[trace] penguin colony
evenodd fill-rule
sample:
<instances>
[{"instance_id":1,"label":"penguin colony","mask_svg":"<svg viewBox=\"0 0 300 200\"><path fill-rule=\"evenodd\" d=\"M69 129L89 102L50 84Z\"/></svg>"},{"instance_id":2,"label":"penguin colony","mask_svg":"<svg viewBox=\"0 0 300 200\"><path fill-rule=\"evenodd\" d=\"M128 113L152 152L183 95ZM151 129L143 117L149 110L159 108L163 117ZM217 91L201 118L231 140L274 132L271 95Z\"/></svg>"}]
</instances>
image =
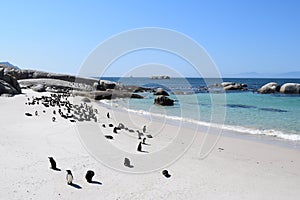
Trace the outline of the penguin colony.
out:
<instances>
[{"instance_id":1,"label":"penguin colony","mask_svg":"<svg viewBox=\"0 0 300 200\"><path fill-rule=\"evenodd\" d=\"M59 117L72 122L78 122L91 121L98 122L97 115L99 114L98 110L88 105L85 101L79 105L72 104L69 100L70 94L68 93L59 93L55 94L51 94L50 96L46 96L27 98L27 102L25 104L29 106L42 105L47 108L53 108L51 120L53 122L59 121ZM146 126L142 126L142 130L135 130L127 127L122 123L120 123L116 126L111 123L109 125L102 124L102 128L112 128L112 134L116 135L123 131L125 131L131 134L135 134L138 140L137 151L143 153L149 153L143 150L143 145L151 145L146 143L146 137L150 139L154 137L150 134L146 135ZM71 170L66 170L67 172L66 180L69 185L72 184L73 176ZM89 170L85 177L88 183L92 183L92 178L95 174L93 171ZM52 157L48 157L51 164L50 168L54 170L58 170L56 167L56 163ZM125 158L124 165L126 167L133 168L134 166L130 162L129 158ZM109 135L104 135L105 138L109 140L113 140L115 136ZM171 177L170 176L165 169L162 174L167 178ZM105 114L108 119L112 119L112 118L109 112ZM30 117L34 115L26 111L25 115ZM34 113L35 116L39 116L41 114L36 110ZM47 113L44 109L42 113Z\"/></svg>"}]
</instances>

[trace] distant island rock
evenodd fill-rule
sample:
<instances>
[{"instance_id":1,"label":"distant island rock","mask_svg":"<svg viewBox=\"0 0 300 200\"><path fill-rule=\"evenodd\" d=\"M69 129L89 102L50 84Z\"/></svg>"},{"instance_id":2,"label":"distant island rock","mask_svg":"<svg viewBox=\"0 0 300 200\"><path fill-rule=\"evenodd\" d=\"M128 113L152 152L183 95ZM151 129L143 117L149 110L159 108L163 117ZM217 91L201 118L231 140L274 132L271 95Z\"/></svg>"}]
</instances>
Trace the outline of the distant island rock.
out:
<instances>
[{"instance_id":1,"label":"distant island rock","mask_svg":"<svg viewBox=\"0 0 300 200\"><path fill-rule=\"evenodd\" d=\"M170 79L170 77L168 76L152 76L149 78L154 79L160 79L158 80L163 79Z\"/></svg>"}]
</instances>

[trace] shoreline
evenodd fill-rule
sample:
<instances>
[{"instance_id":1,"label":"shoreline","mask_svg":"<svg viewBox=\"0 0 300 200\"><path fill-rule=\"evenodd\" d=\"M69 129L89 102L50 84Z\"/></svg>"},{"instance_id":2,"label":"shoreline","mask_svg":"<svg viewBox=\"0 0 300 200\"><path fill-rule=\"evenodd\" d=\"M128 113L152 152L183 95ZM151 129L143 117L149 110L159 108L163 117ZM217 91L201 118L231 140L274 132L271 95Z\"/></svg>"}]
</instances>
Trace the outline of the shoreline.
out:
<instances>
[{"instance_id":1,"label":"shoreline","mask_svg":"<svg viewBox=\"0 0 300 200\"><path fill-rule=\"evenodd\" d=\"M272 144L284 147L300 150L300 139L292 140L294 139L287 139L283 137L276 135L270 135L261 131L273 132L275 130L270 130L266 129L262 130L258 129L248 128L236 125L228 125L226 124L222 125L216 124L210 125L210 123L202 121L186 118L180 119L180 117L167 115L163 115L158 113L152 113L148 111L140 110L129 109L124 107L117 103L118 99L113 102L107 101L108 102L103 102L107 100L100 100L102 105L108 108L114 109L118 109L122 112L130 112L146 119L150 117L157 122L161 121L163 118L165 121L165 123L172 125L178 126L178 122L179 123L186 128L193 130L196 129L203 131L209 127L222 127L221 134L222 135L229 137L237 138L259 142L267 144ZM249 130L254 131L254 132L258 131L260 133L250 133ZM276 132L280 134L285 134L280 131ZM300 137L294 134L286 134L291 135ZM244 130L237 130L241 128ZM113 106L112 104L117 104Z\"/></svg>"}]
</instances>

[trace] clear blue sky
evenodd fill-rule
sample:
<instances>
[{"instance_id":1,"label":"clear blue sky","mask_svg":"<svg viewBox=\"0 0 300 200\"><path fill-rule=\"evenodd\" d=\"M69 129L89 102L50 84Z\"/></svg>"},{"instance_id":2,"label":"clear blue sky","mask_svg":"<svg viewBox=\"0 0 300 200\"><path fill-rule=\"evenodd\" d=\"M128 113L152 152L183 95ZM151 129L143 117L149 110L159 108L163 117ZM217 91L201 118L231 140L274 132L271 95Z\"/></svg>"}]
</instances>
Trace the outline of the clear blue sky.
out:
<instances>
[{"instance_id":1,"label":"clear blue sky","mask_svg":"<svg viewBox=\"0 0 300 200\"><path fill-rule=\"evenodd\" d=\"M300 1L283 0L279 1L275 0L265 1L261 0L237 1L227 0L188 1L161 0L95 1L19 1L11 0L9 1L0 1L0 21L1 26L0 49L0 61L8 61L20 67L38 69L55 72L59 72L76 74L81 64L92 50L101 42L111 36L123 31L135 28L148 27L160 27L172 29L183 33L191 37L204 47L214 60L222 74L232 74L245 72L274 73L293 71L300 71ZM189 76L193 76L193 72L190 72Z\"/></svg>"}]
</instances>

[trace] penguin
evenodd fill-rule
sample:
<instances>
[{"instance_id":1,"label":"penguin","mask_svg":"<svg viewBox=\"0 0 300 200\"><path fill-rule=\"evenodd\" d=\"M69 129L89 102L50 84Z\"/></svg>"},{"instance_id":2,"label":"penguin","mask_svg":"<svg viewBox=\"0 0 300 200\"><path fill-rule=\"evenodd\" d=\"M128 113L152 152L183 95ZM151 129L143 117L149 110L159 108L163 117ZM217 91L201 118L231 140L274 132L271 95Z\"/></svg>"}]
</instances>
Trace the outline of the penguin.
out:
<instances>
[{"instance_id":1,"label":"penguin","mask_svg":"<svg viewBox=\"0 0 300 200\"><path fill-rule=\"evenodd\" d=\"M107 118L110 118L110 115L108 111L107 116Z\"/></svg>"},{"instance_id":2,"label":"penguin","mask_svg":"<svg viewBox=\"0 0 300 200\"><path fill-rule=\"evenodd\" d=\"M146 138L143 138L142 143L143 144L147 144L145 143L146 139Z\"/></svg>"},{"instance_id":3,"label":"penguin","mask_svg":"<svg viewBox=\"0 0 300 200\"><path fill-rule=\"evenodd\" d=\"M30 113L25 113L26 116L32 116L32 114Z\"/></svg>"},{"instance_id":4,"label":"penguin","mask_svg":"<svg viewBox=\"0 0 300 200\"><path fill-rule=\"evenodd\" d=\"M142 142L140 142L137 148L137 151L142 152Z\"/></svg>"},{"instance_id":5,"label":"penguin","mask_svg":"<svg viewBox=\"0 0 300 200\"><path fill-rule=\"evenodd\" d=\"M118 128L120 129L124 129L125 127L123 123L119 123Z\"/></svg>"},{"instance_id":6,"label":"penguin","mask_svg":"<svg viewBox=\"0 0 300 200\"><path fill-rule=\"evenodd\" d=\"M56 113L56 111L54 109L53 112L54 116Z\"/></svg>"},{"instance_id":7,"label":"penguin","mask_svg":"<svg viewBox=\"0 0 300 200\"><path fill-rule=\"evenodd\" d=\"M52 117L52 121L55 122L56 118L54 117Z\"/></svg>"},{"instance_id":8,"label":"penguin","mask_svg":"<svg viewBox=\"0 0 300 200\"><path fill-rule=\"evenodd\" d=\"M166 178L170 178L171 176L168 172L168 170L163 170L162 173Z\"/></svg>"},{"instance_id":9,"label":"penguin","mask_svg":"<svg viewBox=\"0 0 300 200\"><path fill-rule=\"evenodd\" d=\"M113 136L109 135L105 135L105 138L109 139L113 139Z\"/></svg>"},{"instance_id":10,"label":"penguin","mask_svg":"<svg viewBox=\"0 0 300 200\"><path fill-rule=\"evenodd\" d=\"M113 133L117 133L117 129L118 131L117 127L114 127L113 132Z\"/></svg>"},{"instance_id":11,"label":"penguin","mask_svg":"<svg viewBox=\"0 0 300 200\"><path fill-rule=\"evenodd\" d=\"M73 174L72 176L71 170L66 170L67 172L66 178L67 182L68 185L72 184L73 178Z\"/></svg>"},{"instance_id":12,"label":"penguin","mask_svg":"<svg viewBox=\"0 0 300 200\"><path fill-rule=\"evenodd\" d=\"M50 162L51 166L50 168L54 170L58 169L56 167L56 163L54 159L52 158L54 157L48 157Z\"/></svg>"},{"instance_id":13,"label":"penguin","mask_svg":"<svg viewBox=\"0 0 300 200\"><path fill-rule=\"evenodd\" d=\"M85 177L88 183L92 183L93 182L92 179L95 174L92 170L88 170Z\"/></svg>"},{"instance_id":14,"label":"penguin","mask_svg":"<svg viewBox=\"0 0 300 200\"><path fill-rule=\"evenodd\" d=\"M143 128L143 133L146 133L146 124Z\"/></svg>"},{"instance_id":15,"label":"penguin","mask_svg":"<svg viewBox=\"0 0 300 200\"><path fill-rule=\"evenodd\" d=\"M35 111L35 115L37 116L38 115L38 111Z\"/></svg>"}]
</instances>

